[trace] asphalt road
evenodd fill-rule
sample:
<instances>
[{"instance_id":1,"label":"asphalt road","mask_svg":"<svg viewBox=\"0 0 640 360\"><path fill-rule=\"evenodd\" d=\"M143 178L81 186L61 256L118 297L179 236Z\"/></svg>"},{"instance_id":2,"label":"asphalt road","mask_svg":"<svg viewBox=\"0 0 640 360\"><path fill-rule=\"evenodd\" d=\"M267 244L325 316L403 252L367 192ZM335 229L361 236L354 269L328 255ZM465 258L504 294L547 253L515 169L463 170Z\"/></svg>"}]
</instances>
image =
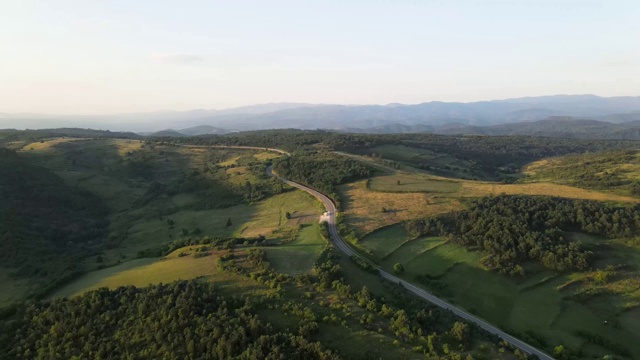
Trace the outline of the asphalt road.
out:
<instances>
[{"instance_id":1,"label":"asphalt road","mask_svg":"<svg viewBox=\"0 0 640 360\"><path fill-rule=\"evenodd\" d=\"M536 348L508 334L496 327L479 318L456 307L446 302L422 289L415 286L410 283L399 278L378 267L381 276L390 281L400 284L407 290L417 296L435 305L452 312L462 318L501 338L527 354L534 355L543 360L554 360L551 356ZM370 262L360 255L343 240L337 230L336 221L336 216L337 210L334 203L325 195L313 189L303 185L280 177L272 173L271 168L267 168L267 173L292 186L307 192L314 196L323 203L326 210L329 214L328 221L328 229L336 247L348 256L354 256L359 257L368 262Z\"/></svg>"},{"instance_id":2,"label":"asphalt road","mask_svg":"<svg viewBox=\"0 0 640 360\"><path fill-rule=\"evenodd\" d=\"M406 290L423 299L437 306L450 311L460 317L501 338L527 354L534 355L543 360L554 360L554 358L540 350L524 342L481 319L454 306L420 288L417 287L408 282L397 277L376 266L379 271L381 276L388 280L402 285ZM280 177L272 173L271 167L267 167L267 174L277 178L291 186L295 187L311 194L323 203L326 210L329 214L328 219L328 229L336 247L348 256L355 256L360 258L369 263L368 259L363 257L343 240L337 230L336 221L337 210L335 204L325 195L309 187ZM279 149L245 146L208 146L219 148L231 148L274 151L289 156L291 154Z\"/></svg>"}]
</instances>

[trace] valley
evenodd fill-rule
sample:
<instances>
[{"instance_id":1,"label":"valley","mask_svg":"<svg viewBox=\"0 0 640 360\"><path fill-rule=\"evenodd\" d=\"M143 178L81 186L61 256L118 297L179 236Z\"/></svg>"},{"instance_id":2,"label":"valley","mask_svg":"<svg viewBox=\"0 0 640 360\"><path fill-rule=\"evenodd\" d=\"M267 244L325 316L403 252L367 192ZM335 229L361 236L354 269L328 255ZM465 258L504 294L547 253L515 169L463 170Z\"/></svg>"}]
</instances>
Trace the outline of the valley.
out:
<instances>
[{"instance_id":1,"label":"valley","mask_svg":"<svg viewBox=\"0 0 640 360\"><path fill-rule=\"evenodd\" d=\"M196 141L193 146L176 146L164 139L145 141L125 139L59 138L11 144L19 157L58 176L68 187L95 194L108 209L109 228L97 247L82 258L76 271L83 273L55 286L45 298L78 297L104 287L115 290L123 286L145 286L194 279L213 283L222 294L241 294L253 298L272 297L274 288L286 299L302 290L312 305L319 294L303 290L304 283L264 283L264 277L241 275L258 266L272 274L299 279L319 276L318 262L330 246L329 233L317 222L324 209L311 195L284 185L264 173L270 163L296 180L322 189L339 203L338 230L350 245L382 268L501 328L534 346L553 353L560 344L574 354L617 354L627 358L640 350L633 346L636 310L640 302L637 247L635 236L609 239L567 229L565 237L597 255L587 271L552 271L532 262L523 262L524 276L514 277L499 273L486 264L487 252L460 246L448 236L417 235L407 230L406 224L422 219L437 219L468 210L477 199L516 196L587 201L634 209L639 200L629 187L612 188L584 185L561 172L563 182L552 177L562 168L546 164L562 164L564 157L546 158L523 164L519 173L514 165L482 164L472 159L460 160L459 155L445 156L404 145L400 147L377 146L364 155L362 150L330 152L320 142L304 154L292 154L292 159L306 159L307 169L277 153L265 151L259 138L254 140L256 149L209 148ZM363 265L343 258L340 262L346 283L356 287L366 286L374 295L398 304L392 285L370 273ZM12 286L11 296L2 300L7 305L37 292L33 285L47 280L47 276L19 277L8 268L2 286ZM347 346L319 333L316 337L348 354ZM603 169L616 169L616 157L605 157L598 160ZM633 168L626 164L623 174L633 180ZM383 331L380 344L391 344L390 335ZM468 350L479 356L481 341ZM263 255L259 264L252 260L256 251ZM394 269L401 263L401 274ZM323 173L342 175L324 177Z\"/></svg>"}]
</instances>

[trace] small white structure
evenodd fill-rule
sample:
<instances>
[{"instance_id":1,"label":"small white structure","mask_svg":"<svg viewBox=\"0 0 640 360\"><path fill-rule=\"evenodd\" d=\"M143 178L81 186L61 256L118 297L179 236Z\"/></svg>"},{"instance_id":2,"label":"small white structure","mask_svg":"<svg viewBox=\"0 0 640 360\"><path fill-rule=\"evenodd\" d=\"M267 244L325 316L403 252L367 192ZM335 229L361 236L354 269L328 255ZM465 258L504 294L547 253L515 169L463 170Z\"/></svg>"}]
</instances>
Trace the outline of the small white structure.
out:
<instances>
[{"instance_id":1,"label":"small white structure","mask_svg":"<svg viewBox=\"0 0 640 360\"><path fill-rule=\"evenodd\" d=\"M320 223L325 222L329 222L330 218L330 212L324 212L321 216L319 220Z\"/></svg>"}]
</instances>

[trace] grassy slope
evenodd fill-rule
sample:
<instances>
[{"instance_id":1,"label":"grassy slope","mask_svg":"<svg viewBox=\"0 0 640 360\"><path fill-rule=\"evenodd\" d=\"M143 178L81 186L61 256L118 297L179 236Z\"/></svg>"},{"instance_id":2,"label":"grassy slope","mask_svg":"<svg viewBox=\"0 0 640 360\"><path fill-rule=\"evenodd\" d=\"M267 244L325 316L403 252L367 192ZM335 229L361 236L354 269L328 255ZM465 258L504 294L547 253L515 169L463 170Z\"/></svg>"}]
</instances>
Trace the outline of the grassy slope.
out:
<instances>
[{"instance_id":1,"label":"grassy slope","mask_svg":"<svg viewBox=\"0 0 640 360\"><path fill-rule=\"evenodd\" d=\"M621 203L630 202L639 203L640 199L632 197L619 195L608 192L583 189L571 186L549 183L506 184L443 178L417 173L399 172L395 174L374 177L367 181L358 181L340 186L339 190L342 200L346 223L361 234L365 234L378 228L411 219L463 209L463 199L504 194L543 195L602 201L611 201ZM388 210L383 213L382 208Z\"/></svg>"},{"instance_id":2,"label":"grassy slope","mask_svg":"<svg viewBox=\"0 0 640 360\"><path fill-rule=\"evenodd\" d=\"M210 251L211 255L197 258L193 257L194 250L200 246L190 246L176 250L164 258L151 258L134 260L112 267L91 272L55 292L49 298L76 296L91 290L106 287L113 289L122 286L132 286L143 287L153 284L166 283L178 280L184 280L203 277L227 287L239 289L257 286L249 279L244 277L219 270L217 266L219 251ZM181 253L188 254L180 257Z\"/></svg>"},{"instance_id":3,"label":"grassy slope","mask_svg":"<svg viewBox=\"0 0 640 360\"><path fill-rule=\"evenodd\" d=\"M197 247L187 247L175 251L164 259L143 259L131 261L111 268L92 272L63 288L50 297L67 296L76 296L90 290L102 287L116 288L120 286L145 286L149 284L165 283L179 279L202 277L217 284L217 288L223 293L231 295L240 294L264 298L270 290L264 285L250 278L218 270L216 253L206 257L195 258L190 255L179 257L180 252L190 253ZM279 306L292 302L301 302L319 314L336 314L340 320L336 323L319 321L319 332L315 338L328 347L334 349L347 358L358 358L366 347L371 354L384 354L387 359L419 359L424 357L420 354L413 353L407 344L394 344L394 336L388 331L381 333L363 329L358 323L359 313L363 312L360 308L352 306L341 306L330 310L327 305L341 302L331 293L314 293L314 299L304 299L302 290L291 284L285 286L284 298L275 301ZM263 248L268 251L268 260L274 268L297 273L303 268L307 271L316 259L316 251L324 247L326 242L319 233L318 225L314 224L307 226L300 232L296 241L290 244ZM290 312L279 310L273 309L263 309L257 313L277 329L296 329L299 319ZM373 290L385 291L375 276L362 272L358 267L349 270L349 274L355 279L371 278L367 280L375 283L368 287ZM292 246L304 246L305 260L294 259L292 264L290 256L302 254L292 252ZM343 311L355 312L342 323ZM321 299L325 305L318 304Z\"/></svg>"},{"instance_id":4,"label":"grassy slope","mask_svg":"<svg viewBox=\"0 0 640 360\"><path fill-rule=\"evenodd\" d=\"M588 280L593 273L577 273L558 275L541 269L533 265L527 270L531 274L524 279L515 279L489 272L480 265L481 253L468 251L456 245L446 243L440 238L422 238L405 242L389 255L377 260L390 271L394 263L401 262L405 268L404 278L417 283L416 275L428 275L433 279L422 286L440 296L506 329L511 329L521 334L529 331L541 336L549 345L563 344L574 349L584 349L600 356L612 352L594 345L574 333L579 330L587 330L604 337L610 341L628 347L637 357L640 352L640 345L633 340L639 325L637 316L640 297L640 250L629 245L608 241L611 250L601 253L602 258L597 266L626 263L633 264L635 270L619 274L609 283L600 287L607 292L578 303L572 296L577 290L592 285ZM375 249L386 235L394 234L402 239L408 236L400 226L393 226L370 234L362 239L361 244L377 253ZM592 238L587 241L604 241ZM571 287L564 284L575 283ZM603 324L606 319L610 325Z\"/></svg>"},{"instance_id":5,"label":"grassy slope","mask_svg":"<svg viewBox=\"0 0 640 360\"><path fill-rule=\"evenodd\" d=\"M640 346L633 339L640 326L637 309L640 304L640 241L625 242L588 239L582 235L578 235L583 242L600 244L594 249L600 256L595 267L603 268L607 265L627 264L631 266L620 272L608 284L596 284L593 280L594 272L558 275L544 271L534 266L527 270L530 275L525 280L515 280L485 270L479 263L484 254L469 251L438 238L424 238L406 241L408 235L399 226L383 227L408 219L437 214L464 208L464 199L499 194L545 195L621 203L637 203L639 199L628 196L628 189L595 190L571 186L580 184L577 178L557 176L584 169L592 159L588 156L575 164L569 163L563 158L537 162L526 168L529 176L520 184L506 184L445 178L405 166L433 154L413 154L413 150L393 146L377 149L383 156L406 164L399 170L378 164L384 174L364 181L343 185L341 191L347 225L365 235L359 243L372 252L379 263L390 270L396 262L404 263L406 271L404 277L415 282L417 275L430 275L433 279L424 283L424 287L500 326L521 333L531 331L551 345L564 344L573 349L581 349L594 356L602 356L613 352L576 335L577 331L588 331L603 337L612 343L628 347L636 357L640 356ZM630 170L637 162L632 161L613 165L612 172L632 182L639 172ZM578 301L575 294L589 294L597 294ZM362 157L363 161L372 162L370 158ZM438 166L444 165L433 158Z\"/></svg>"},{"instance_id":6,"label":"grassy slope","mask_svg":"<svg viewBox=\"0 0 640 360\"><path fill-rule=\"evenodd\" d=\"M439 153L428 150L400 145L382 145L371 149L372 153L380 154L383 158L398 162L409 167L418 168L422 165L429 165L429 170L424 171L427 173L442 176L460 178L476 178L490 180L491 176L481 170L472 162L460 159L445 153Z\"/></svg>"},{"instance_id":7,"label":"grassy slope","mask_svg":"<svg viewBox=\"0 0 640 360\"><path fill-rule=\"evenodd\" d=\"M267 252L267 257L271 265L276 271L292 275L297 275L311 272L318 256L327 244L326 240L321 236L319 224L317 222L304 225L297 235L294 241L282 245L263 248Z\"/></svg>"},{"instance_id":8,"label":"grassy slope","mask_svg":"<svg viewBox=\"0 0 640 360\"><path fill-rule=\"evenodd\" d=\"M270 233L270 237L277 240L281 232L308 223L298 232L294 241L285 245L264 248L268 251L268 259L276 269L293 274L308 272L312 267L317 255L327 243L320 235L316 217L322 210L317 202L305 193L295 191L279 195L254 205L239 205L228 209L194 210L188 207L199 199L192 194L180 193L126 213L113 215L117 226L124 222L117 222L118 217L128 217L127 240L122 244L126 248L113 249L113 255L128 256L136 250L168 241L162 239L162 235L179 235L183 228L191 230L197 227L205 234L225 236ZM180 249L163 260L153 259L140 259L126 262L119 265L90 273L57 292L54 296L70 296L103 286L114 287L130 285L143 286L147 284L199 277L204 277L219 284L222 289L231 293L253 293L259 296L267 291L264 286L250 279L219 271L216 266L216 254L200 258L189 256L180 257L176 255L190 249ZM352 308L356 316L347 320L346 325L321 323L321 331L317 338L330 347L337 349L348 358L361 356L365 347L373 354L383 354L389 359L424 358L421 354L413 353L406 344L393 344L394 337L388 332L382 333L362 329L357 322L357 315L361 310ZM43 156L39 161L58 167L57 172L66 173L66 180L91 189L100 186L102 194L115 209L124 209L130 204L131 198L142 196L145 182L139 179L118 182L108 171L65 170L65 166L74 166L63 159L50 162L52 154L33 154ZM357 285L364 281L375 292L384 294L385 290L375 276L361 271L350 262L344 261L352 284ZM296 321L290 313L274 312L266 315L276 327L295 327ZM124 144L116 143L118 156L125 156L128 151L140 150L134 142ZM170 170L177 165L178 156L166 155L167 177L171 176ZM294 291L283 299L300 301L300 295ZM116 165L117 159L110 163L98 163L103 170ZM173 213L156 216L161 209L178 209ZM174 228L170 230L166 221L167 217L176 222ZM228 217L232 217L233 225L229 227L223 225ZM319 308L315 299L307 301L307 305ZM292 219L288 220L283 216L286 211L292 213ZM43 153L56 148L42 145ZM92 151L100 150L99 146Z\"/></svg>"},{"instance_id":9,"label":"grassy slope","mask_svg":"<svg viewBox=\"0 0 640 360\"><path fill-rule=\"evenodd\" d=\"M216 186L211 187L208 193L196 192L179 188L170 195L161 195L146 202L140 202L155 181L165 184L179 184L184 175L196 170L215 181L226 181L230 184L242 185L247 181L256 182L255 176L242 165L252 160L264 161L279 156L270 152L256 151L159 146L151 147L137 140L108 139L65 139L59 138L23 145L19 154L33 163L51 169L64 180L66 184L88 190L102 198L110 208L110 246L100 256L103 261L97 261L97 256L86 260L83 265L88 270L95 270L102 266L110 266L135 259L139 251L157 248L183 236L183 229L191 233L197 228L201 232L196 236L247 237L263 235L276 240L295 235L300 224L316 222L323 209L315 199L306 193L296 190L286 192L253 204L241 204L225 208L201 208L202 199L226 199L218 196ZM11 277L9 269L0 269L0 283L5 290L0 297L0 305L18 301L35 288L32 283ZM223 163L227 168L205 172L206 168L213 169ZM285 219L286 212L292 213L292 220ZM226 226L228 218L232 221L232 226Z\"/></svg>"},{"instance_id":10,"label":"grassy slope","mask_svg":"<svg viewBox=\"0 0 640 360\"><path fill-rule=\"evenodd\" d=\"M572 155L539 160L526 166L523 171L526 176L520 181L527 182L538 182L543 181L577 186L594 189L605 189L611 192L624 195L631 195L631 184L640 180L640 151L636 150L628 151L614 151L601 153Z\"/></svg>"},{"instance_id":11,"label":"grassy slope","mask_svg":"<svg viewBox=\"0 0 640 360\"><path fill-rule=\"evenodd\" d=\"M366 241L359 243L362 245L372 253L377 259L383 259L390 254L405 242L409 241L412 237L400 227L396 226L392 226L378 230L365 237Z\"/></svg>"},{"instance_id":12,"label":"grassy slope","mask_svg":"<svg viewBox=\"0 0 640 360\"><path fill-rule=\"evenodd\" d=\"M102 287L114 288L127 285L144 286L151 284L164 283L182 279L189 279L203 276L207 276L216 281L226 274L220 274L216 266L217 262L217 252L205 257L197 258L190 256L179 256L180 252L190 254L198 247L194 246L177 250L162 259L149 258L132 260L115 266L91 272L87 274L58 290L52 297L63 296L72 296ZM326 241L320 233L319 224L313 223L303 227L293 242L281 245L264 247L271 265L275 270L292 275L308 273L312 270L317 257L326 245Z\"/></svg>"},{"instance_id":13,"label":"grassy slope","mask_svg":"<svg viewBox=\"0 0 640 360\"><path fill-rule=\"evenodd\" d=\"M138 140L96 140L54 139L23 146L23 155L55 171L70 185L81 187L97 194L107 202L112 210L111 221L111 237L119 239L117 246L103 254L107 264L134 257L138 251L161 246L181 236L184 228L190 232L198 228L205 235L225 237L232 236L242 236L247 237L261 235L269 236L287 222L283 215L287 212L314 215L321 211L313 198L299 191L288 192L254 205L245 204L224 208L200 209L203 195L181 191L171 196L162 196L142 205L136 203L147 191L153 182L170 183L178 181L187 172L217 165L229 168L207 173L214 181L222 172L224 180L236 185L255 180L252 174L243 167L236 164L242 157L253 156L256 160L263 161L278 156L269 152L237 150L157 146L151 149ZM151 177L147 178L130 170L136 167L131 155L143 154ZM215 185L208 196L216 200ZM230 217L233 225L227 228L226 223ZM175 223L172 227L167 223L169 219Z\"/></svg>"}]
</instances>

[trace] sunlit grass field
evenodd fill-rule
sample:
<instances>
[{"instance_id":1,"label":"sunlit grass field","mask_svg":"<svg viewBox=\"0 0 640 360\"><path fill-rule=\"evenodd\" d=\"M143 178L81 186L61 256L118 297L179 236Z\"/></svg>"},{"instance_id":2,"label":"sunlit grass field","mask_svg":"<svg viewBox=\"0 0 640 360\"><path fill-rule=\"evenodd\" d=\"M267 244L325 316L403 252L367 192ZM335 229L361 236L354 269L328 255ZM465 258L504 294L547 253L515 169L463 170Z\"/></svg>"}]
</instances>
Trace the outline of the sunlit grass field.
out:
<instances>
[{"instance_id":1,"label":"sunlit grass field","mask_svg":"<svg viewBox=\"0 0 640 360\"><path fill-rule=\"evenodd\" d=\"M267 252L267 258L272 267L277 271L291 275L298 275L312 272L316 260L322 251L327 245L327 241L321 236L319 224L317 220L313 223L304 225L297 235L294 241L281 245L262 248Z\"/></svg>"},{"instance_id":2,"label":"sunlit grass field","mask_svg":"<svg viewBox=\"0 0 640 360\"><path fill-rule=\"evenodd\" d=\"M345 219L348 225L360 234L366 234L376 229L406 220L440 214L463 209L465 199L505 194L510 195L541 195L621 203L640 203L640 199L602 191L583 189L577 187L551 183L503 184L499 183L453 179L446 179L423 174L397 173L399 174L379 176L339 186Z\"/></svg>"},{"instance_id":3,"label":"sunlit grass field","mask_svg":"<svg viewBox=\"0 0 640 360\"><path fill-rule=\"evenodd\" d=\"M193 279L202 277L232 291L240 291L264 289L263 286L246 277L223 271L218 268L219 251L209 250L210 255L201 257L194 257L195 250L202 246L190 246L176 250L163 258L150 258L133 260L111 267L91 272L79 278L50 295L50 298L78 296L88 291L104 287L113 289L123 286L147 287L151 284L167 283L179 280Z\"/></svg>"}]
</instances>

